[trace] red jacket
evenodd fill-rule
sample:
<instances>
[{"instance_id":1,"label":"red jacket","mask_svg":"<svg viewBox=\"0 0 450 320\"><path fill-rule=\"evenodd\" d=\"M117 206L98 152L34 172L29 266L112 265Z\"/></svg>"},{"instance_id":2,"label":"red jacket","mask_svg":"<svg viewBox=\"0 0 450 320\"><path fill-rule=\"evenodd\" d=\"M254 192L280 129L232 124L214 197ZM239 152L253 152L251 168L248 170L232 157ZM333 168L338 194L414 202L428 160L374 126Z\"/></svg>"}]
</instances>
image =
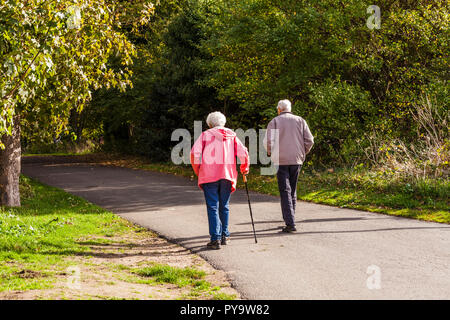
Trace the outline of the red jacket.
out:
<instances>
[{"instance_id":1,"label":"red jacket","mask_svg":"<svg viewBox=\"0 0 450 320\"><path fill-rule=\"evenodd\" d=\"M231 181L232 185L232 192L235 192L238 174L236 168L236 156L241 160L240 170L242 174L247 174L249 170L249 157L247 149L237 137L233 131L224 127L216 127L205 131L201 135L194 144L191 150L191 164L198 178L198 184L200 188L203 183L215 182L221 179L225 179Z\"/></svg>"}]
</instances>

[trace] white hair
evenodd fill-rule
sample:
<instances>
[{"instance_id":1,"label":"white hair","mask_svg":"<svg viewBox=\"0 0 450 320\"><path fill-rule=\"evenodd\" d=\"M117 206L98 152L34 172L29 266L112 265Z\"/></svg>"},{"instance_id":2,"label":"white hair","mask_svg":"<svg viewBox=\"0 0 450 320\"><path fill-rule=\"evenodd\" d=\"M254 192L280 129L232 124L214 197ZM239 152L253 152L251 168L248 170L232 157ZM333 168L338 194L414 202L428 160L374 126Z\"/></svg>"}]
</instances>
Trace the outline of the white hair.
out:
<instances>
[{"instance_id":1,"label":"white hair","mask_svg":"<svg viewBox=\"0 0 450 320\"><path fill-rule=\"evenodd\" d=\"M207 125L212 128L219 126L224 126L226 122L226 118L225 115L220 112L216 111L217 112L213 112L208 115L206 121Z\"/></svg>"},{"instance_id":2,"label":"white hair","mask_svg":"<svg viewBox=\"0 0 450 320\"><path fill-rule=\"evenodd\" d=\"M291 102L289 100L285 99L286 100L280 100L278 103L277 109L278 108L279 108L281 112L290 112L291 110Z\"/></svg>"}]
</instances>

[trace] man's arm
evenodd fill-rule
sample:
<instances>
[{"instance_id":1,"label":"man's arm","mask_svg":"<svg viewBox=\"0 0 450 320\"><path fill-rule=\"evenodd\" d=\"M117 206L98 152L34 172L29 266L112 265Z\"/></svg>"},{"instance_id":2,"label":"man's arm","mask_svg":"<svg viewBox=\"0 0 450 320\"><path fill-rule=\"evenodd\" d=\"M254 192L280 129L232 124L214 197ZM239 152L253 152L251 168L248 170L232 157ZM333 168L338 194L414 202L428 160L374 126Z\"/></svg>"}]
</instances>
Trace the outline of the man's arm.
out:
<instances>
[{"instance_id":1,"label":"man's arm","mask_svg":"<svg viewBox=\"0 0 450 320\"><path fill-rule=\"evenodd\" d=\"M263 145L266 150L268 155L270 156L271 154L271 150L274 143L275 137L273 130L274 128L274 120L271 120L268 125L265 136L263 140Z\"/></svg>"},{"instance_id":2,"label":"man's arm","mask_svg":"<svg viewBox=\"0 0 450 320\"><path fill-rule=\"evenodd\" d=\"M314 138L310 131L310 130L305 120L304 122L304 128L303 135L304 139L305 147L306 154L308 154L312 148L314 144Z\"/></svg>"}]
</instances>

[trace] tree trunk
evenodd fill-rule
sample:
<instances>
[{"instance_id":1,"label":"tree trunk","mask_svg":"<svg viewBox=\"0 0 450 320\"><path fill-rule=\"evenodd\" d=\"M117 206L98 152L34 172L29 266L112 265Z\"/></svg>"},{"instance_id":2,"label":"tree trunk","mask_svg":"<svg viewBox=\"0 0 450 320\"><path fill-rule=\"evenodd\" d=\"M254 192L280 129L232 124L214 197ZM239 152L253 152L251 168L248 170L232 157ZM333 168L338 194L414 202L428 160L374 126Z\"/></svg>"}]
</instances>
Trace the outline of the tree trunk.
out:
<instances>
[{"instance_id":1,"label":"tree trunk","mask_svg":"<svg viewBox=\"0 0 450 320\"><path fill-rule=\"evenodd\" d=\"M16 207L21 205L19 187L19 178L21 170L21 153L20 130L20 119L17 115L14 119L14 122L12 131L12 135L3 135L1 138L2 142L5 146L4 150L0 150L0 206Z\"/></svg>"}]
</instances>

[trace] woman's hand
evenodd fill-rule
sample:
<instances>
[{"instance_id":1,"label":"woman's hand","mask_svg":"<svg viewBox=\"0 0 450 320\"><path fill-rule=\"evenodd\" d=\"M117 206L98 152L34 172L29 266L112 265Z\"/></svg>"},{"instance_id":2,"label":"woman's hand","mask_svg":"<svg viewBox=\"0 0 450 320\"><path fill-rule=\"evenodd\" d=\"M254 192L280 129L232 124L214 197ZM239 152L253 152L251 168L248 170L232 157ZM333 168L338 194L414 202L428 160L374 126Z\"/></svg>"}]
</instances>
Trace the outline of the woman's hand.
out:
<instances>
[{"instance_id":1,"label":"woman's hand","mask_svg":"<svg viewBox=\"0 0 450 320\"><path fill-rule=\"evenodd\" d=\"M241 166L240 170L242 175L247 175L249 172L249 167L247 166L243 167Z\"/></svg>"}]
</instances>

